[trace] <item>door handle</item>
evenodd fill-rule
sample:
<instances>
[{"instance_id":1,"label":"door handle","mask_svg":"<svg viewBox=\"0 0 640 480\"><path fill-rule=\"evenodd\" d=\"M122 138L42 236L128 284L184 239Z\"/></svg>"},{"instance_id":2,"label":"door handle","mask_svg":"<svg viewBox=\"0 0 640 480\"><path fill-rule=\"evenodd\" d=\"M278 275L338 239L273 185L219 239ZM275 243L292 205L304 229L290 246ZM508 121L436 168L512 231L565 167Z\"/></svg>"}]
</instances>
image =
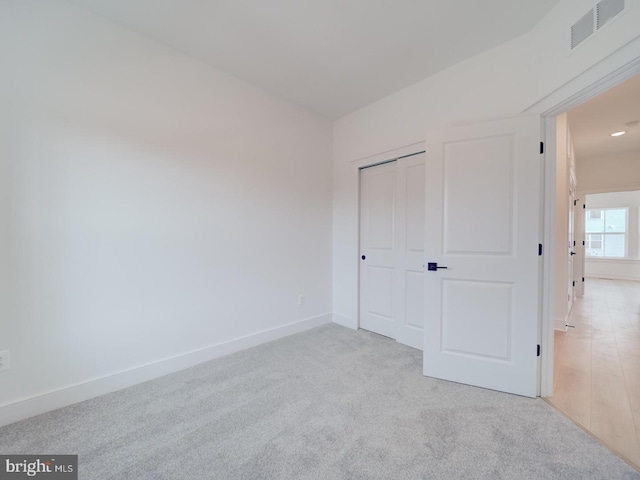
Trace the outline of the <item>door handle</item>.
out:
<instances>
[{"instance_id":1,"label":"door handle","mask_svg":"<svg viewBox=\"0 0 640 480\"><path fill-rule=\"evenodd\" d=\"M570 254L571 256L576 255L576 252L571 251Z\"/></svg>"},{"instance_id":2,"label":"door handle","mask_svg":"<svg viewBox=\"0 0 640 480\"><path fill-rule=\"evenodd\" d=\"M436 271L439 269L446 269L449 267L443 266L438 266L437 263L433 263L431 262L427 264L427 270L430 271Z\"/></svg>"}]
</instances>

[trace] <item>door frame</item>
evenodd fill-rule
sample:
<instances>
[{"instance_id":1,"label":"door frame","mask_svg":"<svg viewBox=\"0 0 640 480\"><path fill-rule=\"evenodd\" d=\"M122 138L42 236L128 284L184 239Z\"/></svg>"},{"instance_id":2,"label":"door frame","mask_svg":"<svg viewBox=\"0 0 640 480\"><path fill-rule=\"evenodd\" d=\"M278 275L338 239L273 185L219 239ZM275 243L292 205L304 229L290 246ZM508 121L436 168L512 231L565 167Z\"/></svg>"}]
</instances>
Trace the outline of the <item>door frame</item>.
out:
<instances>
[{"instance_id":1,"label":"door frame","mask_svg":"<svg viewBox=\"0 0 640 480\"><path fill-rule=\"evenodd\" d=\"M541 131L545 145L544 150L543 213L541 221L545 249L543 257L543 269L541 279L541 316L539 337L542 345L541 354L538 396L549 397L553 395L554 327L554 303L555 287L554 268L556 256L554 249L556 234L555 224L556 194L556 117L570 110L640 73L640 58L637 54L640 37L614 53L598 64L585 71L547 96L526 109L521 113L535 113L541 116Z\"/></svg>"}]
</instances>

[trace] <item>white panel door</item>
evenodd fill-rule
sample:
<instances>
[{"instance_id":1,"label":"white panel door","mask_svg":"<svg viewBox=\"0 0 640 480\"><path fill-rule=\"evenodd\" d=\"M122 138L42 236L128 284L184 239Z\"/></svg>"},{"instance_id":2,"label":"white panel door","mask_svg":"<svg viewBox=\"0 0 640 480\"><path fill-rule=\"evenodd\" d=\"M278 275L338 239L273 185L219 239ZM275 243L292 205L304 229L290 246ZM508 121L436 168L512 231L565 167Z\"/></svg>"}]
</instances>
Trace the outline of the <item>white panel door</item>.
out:
<instances>
[{"instance_id":1,"label":"white panel door","mask_svg":"<svg viewBox=\"0 0 640 480\"><path fill-rule=\"evenodd\" d=\"M396 178L396 161L361 170L360 235L361 239L360 288L360 327L395 339L396 327L394 317L395 276L395 266L396 262L394 248L395 230Z\"/></svg>"},{"instance_id":2,"label":"white panel door","mask_svg":"<svg viewBox=\"0 0 640 480\"><path fill-rule=\"evenodd\" d=\"M576 243L574 261L574 277L576 281L576 288L575 290L576 296L581 297L584 295L584 273L585 251L585 205L579 198L574 213L575 232L574 237Z\"/></svg>"},{"instance_id":3,"label":"white panel door","mask_svg":"<svg viewBox=\"0 0 640 480\"><path fill-rule=\"evenodd\" d=\"M575 196L575 191L571 187L569 194L569 200L568 211L569 215L568 222L568 249L567 258L568 268L567 281L568 283L567 288L568 296L567 315L571 312L573 304L575 300L575 284L576 286L574 275L574 256L576 251L575 240L575 209L576 205Z\"/></svg>"},{"instance_id":4,"label":"white panel door","mask_svg":"<svg viewBox=\"0 0 640 480\"><path fill-rule=\"evenodd\" d=\"M424 296L424 269L425 215L425 158L424 153L398 159L396 180L397 190L396 215L396 280L397 284L394 316L396 323L396 340L400 343L423 350Z\"/></svg>"},{"instance_id":5,"label":"white panel door","mask_svg":"<svg viewBox=\"0 0 640 480\"><path fill-rule=\"evenodd\" d=\"M540 118L521 117L502 121L431 131L427 135L426 172L426 247L425 296L426 302L424 354L424 375L532 397L537 391L538 300L541 263L538 252L541 198L542 160L539 152Z\"/></svg>"},{"instance_id":6,"label":"white panel door","mask_svg":"<svg viewBox=\"0 0 640 480\"><path fill-rule=\"evenodd\" d=\"M360 247L360 327L395 339L399 342L422 350L424 310L424 242L425 208L424 185L425 181L424 154L417 154L388 163L361 170Z\"/></svg>"}]
</instances>

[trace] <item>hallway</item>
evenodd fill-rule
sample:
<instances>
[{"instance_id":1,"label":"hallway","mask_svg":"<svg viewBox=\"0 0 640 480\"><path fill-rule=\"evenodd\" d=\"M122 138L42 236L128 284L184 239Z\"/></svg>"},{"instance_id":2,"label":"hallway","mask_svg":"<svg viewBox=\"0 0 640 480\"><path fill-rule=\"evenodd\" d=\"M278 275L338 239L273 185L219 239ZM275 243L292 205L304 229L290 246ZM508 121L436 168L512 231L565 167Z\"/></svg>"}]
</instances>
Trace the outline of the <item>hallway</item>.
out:
<instances>
[{"instance_id":1,"label":"hallway","mask_svg":"<svg viewBox=\"0 0 640 480\"><path fill-rule=\"evenodd\" d=\"M555 406L640 470L640 282L632 281L587 278L585 288L585 297L576 300L568 322L576 328L569 328L567 332L555 331L554 382L554 396L548 400Z\"/></svg>"}]
</instances>

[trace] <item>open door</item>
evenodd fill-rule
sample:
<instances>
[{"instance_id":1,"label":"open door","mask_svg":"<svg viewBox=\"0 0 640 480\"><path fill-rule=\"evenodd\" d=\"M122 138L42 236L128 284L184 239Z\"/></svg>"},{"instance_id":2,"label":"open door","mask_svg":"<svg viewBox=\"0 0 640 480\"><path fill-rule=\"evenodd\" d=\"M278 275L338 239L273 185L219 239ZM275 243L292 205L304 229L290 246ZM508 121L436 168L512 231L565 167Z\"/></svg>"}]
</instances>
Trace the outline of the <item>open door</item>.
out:
<instances>
[{"instance_id":1,"label":"open door","mask_svg":"<svg viewBox=\"0 0 640 480\"><path fill-rule=\"evenodd\" d=\"M574 277L576 281L576 288L575 292L577 297L581 297L584 296L584 288L585 276L584 272L585 262L585 210L586 206L583 199L578 199L574 214L575 228L575 237L576 245L575 249L576 255L574 258Z\"/></svg>"},{"instance_id":2,"label":"open door","mask_svg":"<svg viewBox=\"0 0 640 480\"><path fill-rule=\"evenodd\" d=\"M576 254L575 227L575 211L577 202L575 196L575 181L570 179L569 200L568 211L569 215L567 229L568 227L568 247L567 262L568 266L567 277L567 290L568 294L567 303L567 317L570 313L576 298L576 282L574 276L574 257Z\"/></svg>"},{"instance_id":3,"label":"open door","mask_svg":"<svg viewBox=\"0 0 640 480\"><path fill-rule=\"evenodd\" d=\"M536 117L520 117L501 121L445 129L428 132L425 164L426 236L424 375L535 398L537 391L537 373L539 298L541 263L539 251L542 174L543 163L540 148L540 119Z\"/></svg>"}]
</instances>

